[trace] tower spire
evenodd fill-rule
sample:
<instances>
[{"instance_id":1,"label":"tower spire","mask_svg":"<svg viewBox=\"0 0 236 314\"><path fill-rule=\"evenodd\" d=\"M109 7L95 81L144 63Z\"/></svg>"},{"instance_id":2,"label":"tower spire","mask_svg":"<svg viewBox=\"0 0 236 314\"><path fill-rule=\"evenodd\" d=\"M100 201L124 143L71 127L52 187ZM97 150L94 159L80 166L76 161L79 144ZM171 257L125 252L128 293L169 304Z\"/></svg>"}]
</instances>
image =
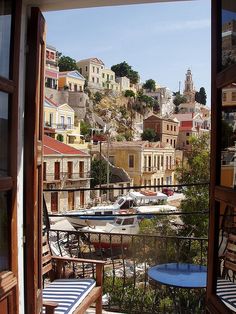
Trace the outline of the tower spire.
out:
<instances>
[{"instance_id":1,"label":"tower spire","mask_svg":"<svg viewBox=\"0 0 236 314\"><path fill-rule=\"evenodd\" d=\"M195 101L195 93L193 81L192 76L191 70L192 69L188 68L186 75L184 91L183 94L186 98L188 103L191 103Z\"/></svg>"}]
</instances>

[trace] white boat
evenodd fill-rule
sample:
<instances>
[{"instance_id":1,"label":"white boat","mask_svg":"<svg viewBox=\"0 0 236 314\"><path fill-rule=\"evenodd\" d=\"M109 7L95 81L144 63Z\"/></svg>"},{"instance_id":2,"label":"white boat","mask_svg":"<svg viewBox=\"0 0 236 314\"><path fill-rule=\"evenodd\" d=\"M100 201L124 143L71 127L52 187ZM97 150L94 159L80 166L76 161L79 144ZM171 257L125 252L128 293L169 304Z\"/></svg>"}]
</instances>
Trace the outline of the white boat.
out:
<instances>
[{"instance_id":1,"label":"white boat","mask_svg":"<svg viewBox=\"0 0 236 314\"><path fill-rule=\"evenodd\" d=\"M104 249L119 247L127 248L132 240L132 235L139 233L139 226L138 219L136 215L129 216L128 214L124 216L119 216L115 217L113 223L108 223L104 226L89 226L81 228L81 231L88 232L87 236L89 241L93 244L95 248L106 248Z\"/></svg>"},{"instance_id":2,"label":"white boat","mask_svg":"<svg viewBox=\"0 0 236 314\"><path fill-rule=\"evenodd\" d=\"M176 210L178 209L174 206L168 205L154 205L152 206L140 206L137 208L136 209L136 213L139 214L150 215L151 218L151 215L161 213L170 213L178 211ZM147 218L149 218L148 216Z\"/></svg>"},{"instance_id":3,"label":"white boat","mask_svg":"<svg viewBox=\"0 0 236 314\"><path fill-rule=\"evenodd\" d=\"M129 192L127 195L119 197L114 204L110 205L104 205L93 207L89 209L67 212L66 215L67 220L76 228L80 228L87 225L104 226L108 222L112 222L114 219L114 215L125 214L132 214L136 213L136 209L142 206L147 206L151 208L155 205L167 200L167 196L161 192L157 192L145 190L139 192Z\"/></svg>"}]
</instances>

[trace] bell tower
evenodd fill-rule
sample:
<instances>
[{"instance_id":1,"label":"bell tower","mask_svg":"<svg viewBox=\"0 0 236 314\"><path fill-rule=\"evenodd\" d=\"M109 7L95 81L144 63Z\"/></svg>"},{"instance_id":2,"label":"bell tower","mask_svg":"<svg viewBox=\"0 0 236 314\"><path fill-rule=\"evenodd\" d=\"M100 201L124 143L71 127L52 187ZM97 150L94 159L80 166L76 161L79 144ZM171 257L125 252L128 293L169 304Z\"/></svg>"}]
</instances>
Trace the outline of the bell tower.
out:
<instances>
[{"instance_id":1,"label":"bell tower","mask_svg":"<svg viewBox=\"0 0 236 314\"><path fill-rule=\"evenodd\" d=\"M185 82L185 86L183 94L186 98L187 99L187 103L194 103L195 101L195 92L192 78L192 74L190 68L187 70Z\"/></svg>"}]
</instances>

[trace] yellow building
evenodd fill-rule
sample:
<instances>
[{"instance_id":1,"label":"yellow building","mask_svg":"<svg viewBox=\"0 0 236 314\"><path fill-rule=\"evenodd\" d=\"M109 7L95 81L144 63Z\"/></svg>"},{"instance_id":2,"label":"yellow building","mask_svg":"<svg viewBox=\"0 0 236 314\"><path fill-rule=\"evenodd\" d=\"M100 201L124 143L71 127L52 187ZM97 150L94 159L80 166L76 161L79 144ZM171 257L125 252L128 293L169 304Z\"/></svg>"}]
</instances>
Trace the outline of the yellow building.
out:
<instances>
[{"instance_id":1,"label":"yellow building","mask_svg":"<svg viewBox=\"0 0 236 314\"><path fill-rule=\"evenodd\" d=\"M78 91L82 92L84 90L85 78L76 70L72 71L59 72L59 81L58 83L60 91L61 90L66 89L70 91L78 92Z\"/></svg>"},{"instance_id":2,"label":"yellow building","mask_svg":"<svg viewBox=\"0 0 236 314\"><path fill-rule=\"evenodd\" d=\"M151 143L147 141L138 141L136 142L114 142L110 143L109 148L109 158L110 162L116 166L124 169L129 175L133 179L134 185L154 185L173 184L174 180L175 158L175 150L170 145L163 147L160 142ZM107 144L103 144L104 153L107 151Z\"/></svg>"},{"instance_id":3,"label":"yellow building","mask_svg":"<svg viewBox=\"0 0 236 314\"><path fill-rule=\"evenodd\" d=\"M80 143L80 123L78 120L75 126L75 113L73 109L67 104L62 104L60 105L56 103L51 99L45 97L44 108L44 134L48 135L65 143L73 143L75 142Z\"/></svg>"},{"instance_id":4,"label":"yellow building","mask_svg":"<svg viewBox=\"0 0 236 314\"><path fill-rule=\"evenodd\" d=\"M95 58L89 58L87 59L81 60L77 62L77 65L81 74L82 75L87 79L88 83L88 87L91 89L100 90L102 87L102 71L105 66L101 59Z\"/></svg>"},{"instance_id":5,"label":"yellow building","mask_svg":"<svg viewBox=\"0 0 236 314\"><path fill-rule=\"evenodd\" d=\"M120 87L118 83L115 80L115 72L110 69L103 69L102 72L102 85L103 89L107 89L116 91L120 91Z\"/></svg>"},{"instance_id":6,"label":"yellow building","mask_svg":"<svg viewBox=\"0 0 236 314\"><path fill-rule=\"evenodd\" d=\"M55 128L57 123L57 104L49 98L45 97L44 106L44 127Z\"/></svg>"}]
</instances>

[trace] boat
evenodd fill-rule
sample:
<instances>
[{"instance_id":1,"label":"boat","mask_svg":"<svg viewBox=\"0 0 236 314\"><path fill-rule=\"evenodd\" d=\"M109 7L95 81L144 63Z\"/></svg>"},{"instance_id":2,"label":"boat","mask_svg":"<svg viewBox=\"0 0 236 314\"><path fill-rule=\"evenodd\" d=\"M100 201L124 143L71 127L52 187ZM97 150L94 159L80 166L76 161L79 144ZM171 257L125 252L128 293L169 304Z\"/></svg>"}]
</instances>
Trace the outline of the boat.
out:
<instances>
[{"instance_id":1,"label":"boat","mask_svg":"<svg viewBox=\"0 0 236 314\"><path fill-rule=\"evenodd\" d=\"M138 217L135 215L127 215L123 216L117 216L112 223L108 223L104 226L89 226L81 228L80 231L84 232L85 234L88 233L87 237L89 242L91 242L96 249L102 248L103 249L122 248L126 249L130 244L132 240L132 235L139 233L139 226Z\"/></svg>"},{"instance_id":2,"label":"boat","mask_svg":"<svg viewBox=\"0 0 236 314\"><path fill-rule=\"evenodd\" d=\"M107 222L111 222L114 220L114 216L122 214L130 215L136 213L138 208L142 206L148 206L152 209L152 206L157 205L166 201L168 196L160 192L156 192L147 190L143 190L139 192L134 191L130 192L126 195L119 197L114 204L110 205L104 205L93 207L89 209L67 212L65 216L70 223L76 228L80 228L87 225L104 226Z\"/></svg>"},{"instance_id":3,"label":"boat","mask_svg":"<svg viewBox=\"0 0 236 314\"><path fill-rule=\"evenodd\" d=\"M142 219L143 218L152 218L156 215L154 214L163 213L172 213L177 211L177 208L174 206L164 204L162 205L145 206L141 206L137 208L136 209L136 213L140 215L138 216Z\"/></svg>"}]
</instances>

